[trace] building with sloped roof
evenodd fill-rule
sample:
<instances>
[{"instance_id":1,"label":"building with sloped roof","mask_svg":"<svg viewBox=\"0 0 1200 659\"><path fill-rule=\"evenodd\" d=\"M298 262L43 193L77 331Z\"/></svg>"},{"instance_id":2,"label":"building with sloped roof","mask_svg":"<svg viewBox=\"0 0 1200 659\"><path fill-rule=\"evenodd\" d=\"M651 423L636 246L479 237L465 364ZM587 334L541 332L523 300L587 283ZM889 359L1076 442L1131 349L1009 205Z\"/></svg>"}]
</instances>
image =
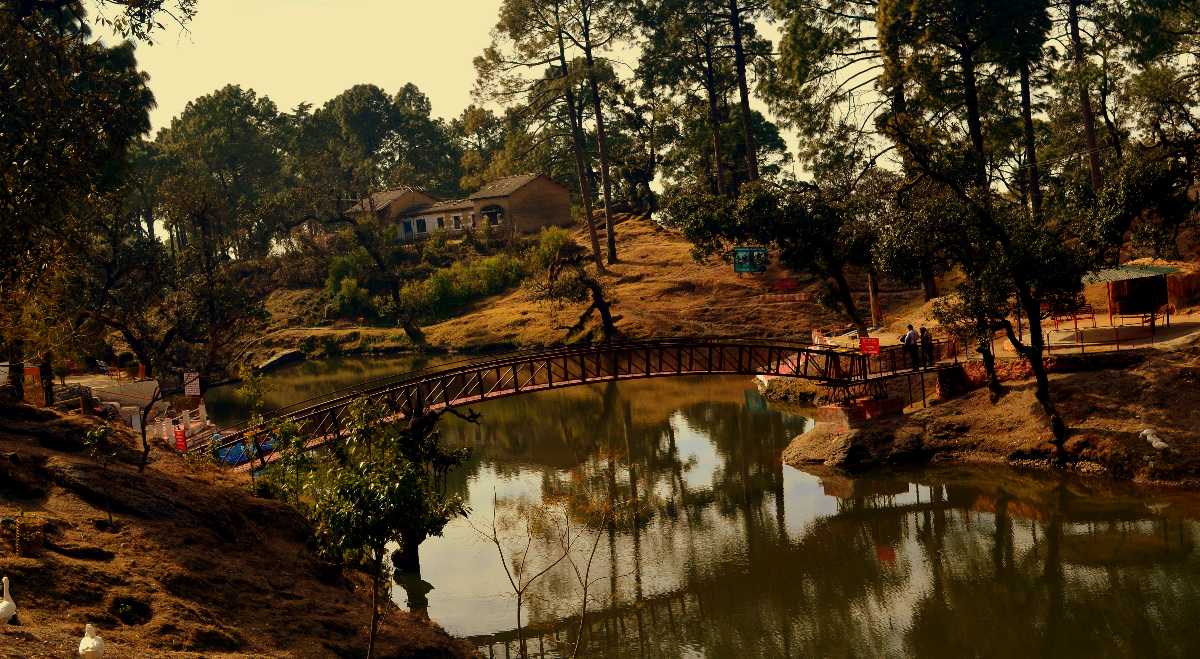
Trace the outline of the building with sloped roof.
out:
<instances>
[{"instance_id":1,"label":"building with sloped roof","mask_svg":"<svg viewBox=\"0 0 1200 659\"><path fill-rule=\"evenodd\" d=\"M491 181L469 197L456 200L439 200L416 188L406 187L375 193L354 206L352 212L368 212L372 207L379 216L398 222L402 239L413 240L441 232L458 233L487 227L491 230L517 233L534 233L548 226L568 226L572 224L569 189L542 174L521 174Z\"/></svg>"}]
</instances>

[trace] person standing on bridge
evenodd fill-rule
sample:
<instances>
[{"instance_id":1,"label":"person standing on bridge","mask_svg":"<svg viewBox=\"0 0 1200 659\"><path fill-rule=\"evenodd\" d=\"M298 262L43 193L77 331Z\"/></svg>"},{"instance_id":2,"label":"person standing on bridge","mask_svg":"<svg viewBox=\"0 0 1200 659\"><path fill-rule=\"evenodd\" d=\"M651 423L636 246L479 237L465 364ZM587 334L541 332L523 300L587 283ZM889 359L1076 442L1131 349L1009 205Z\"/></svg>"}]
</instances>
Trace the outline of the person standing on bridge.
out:
<instances>
[{"instance_id":1,"label":"person standing on bridge","mask_svg":"<svg viewBox=\"0 0 1200 659\"><path fill-rule=\"evenodd\" d=\"M932 334L926 327L922 325L919 330L919 334L922 356L922 366L933 366L935 361L934 344Z\"/></svg>"},{"instance_id":2,"label":"person standing on bridge","mask_svg":"<svg viewBox=\"0 0 1200 659\"><path fill-rule=\"evenodd\" d=\"M913 325L909 324L907 327L907 331L902 337L902 342L904 349L908 356L913 370L917 370L920 366L919 357L919 348L920 338Z\"/></svg>"}]
</instances>

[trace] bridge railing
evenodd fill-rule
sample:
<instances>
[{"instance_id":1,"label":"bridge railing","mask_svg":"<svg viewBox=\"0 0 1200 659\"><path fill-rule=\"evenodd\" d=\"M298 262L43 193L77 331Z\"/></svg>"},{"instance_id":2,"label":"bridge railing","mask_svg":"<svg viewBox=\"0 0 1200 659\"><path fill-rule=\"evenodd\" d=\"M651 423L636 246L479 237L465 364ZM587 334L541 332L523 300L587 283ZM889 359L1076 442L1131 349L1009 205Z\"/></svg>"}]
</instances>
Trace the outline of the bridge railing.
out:
<instances>
[{"instance_id":1,"label":"bridge railing","mask_svg":"<svg viewBox=\"0 0 1200 659\"><path fill-rule=\"evenodd\" d=\"M509 395L594 381L689 374L771 374L813 379L832 386L843 386L893 371L905 364L894 357L892 348L877 357L869 357L856 350L835 346L813 346L803 342L776 339L686 338L612 342L578 346L563 346L445 363L427 369L370 380L362 384L273 410L259 422L248 422L220 430L222 443L200 440L192 450L214 450L219 454L258 455L270 450L269 440L257 436L281 418L296 422L305 436L338 435L345 408L360 397L381 401L397 415L405 417L431 409L464 405Z\"/></svg>"},{"instance_id":2,"label":"bridge railing","mask_svg":"<svg viewBox=\"0 0 1200 659\"><path fill-rule=\"evenodd\" d=\"M930 353L919 347L915 364L911 352L902 345L891 345L882 347L879 355L867 355L867 369L868 377L914 370L914 366L919 367L932 365L947 361L957 362L959 356L957 340L952 339L935 339Z\"/></svg>"}]
</instances>

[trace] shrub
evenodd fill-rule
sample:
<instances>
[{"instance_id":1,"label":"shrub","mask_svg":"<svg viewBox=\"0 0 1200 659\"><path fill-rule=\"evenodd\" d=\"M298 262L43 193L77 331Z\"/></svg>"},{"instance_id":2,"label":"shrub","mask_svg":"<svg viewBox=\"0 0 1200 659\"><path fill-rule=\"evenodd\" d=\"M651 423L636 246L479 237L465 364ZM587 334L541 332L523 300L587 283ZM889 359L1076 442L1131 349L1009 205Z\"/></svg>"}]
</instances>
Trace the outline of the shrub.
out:
<instances>
[{"instance_id":1,"label":"shrub","mask_svg":"<svg viewBox=\"0 0 1200 659\"><path fill-rule=\"evenodd\" d=\"M369 291L361 286L354 277L346 276L341 281L339 286L331 299L330 306L332 313L339 317L350 317L373 316L375 312Z\"/></svg>"},{"instance_id":2,"label":"shrub","mask_svg":"<svg viewBox=\"0 0 1200 659\"><path fill-rule=\"evenodd\" d=\"M317 348L317 341L316 337L312 335L308 335L301 340L298 347L307 355L311 355L315 353Z\"/></svg>"},{"instance_id":3,"label":"shrub","mask_svg":"<svg viewBox=\"0 0 1200 659\"><path fill-rule=\"evenodd\" d=\"M575 243L573 239L565 229L558 227L547 227L539 234L538 241L531 255L530 259L533 265L538 268L546 268L556 260L565 248Z\"/></svg>"},{"instance_id":4,"label":"shrub","mask_svg":"<svg viewBox=\"0 0 1200 659\"><path fill-rule=\"evenodd\" d=\"M525 266L521 259L507 254L498 254L466 262L458 262L450 267L437 270L424 280L407 284L402 291L402 302L406 308L420 314L433 316L444 315L472 301L501 292L519 283L525 274Z\"/></svg>"},{"instance_id":5,"label":"shrub","mask_svg":"<svg viewBox=\"0 0 1200 659\"><path fill-rule=\"evenodd\" d=\"M342 256L337 256L330 260L325 283L326 294L331 298L335 297L343 285L344 280L349 277L358 282L368 282L372 269L371 260L364 250L360 248Z\"/></svg>"},{"instance_id":6,"label":"shrub","mask_svg":"<svg viewBox=\"0 0 1200 659\"><path fill-rule=\"evenodd\" d=\"M333 357L341 354L341 345L334 335L325 335L322 340L322 344L323 350L327 356Z\"/></svg>"}]
</instances>

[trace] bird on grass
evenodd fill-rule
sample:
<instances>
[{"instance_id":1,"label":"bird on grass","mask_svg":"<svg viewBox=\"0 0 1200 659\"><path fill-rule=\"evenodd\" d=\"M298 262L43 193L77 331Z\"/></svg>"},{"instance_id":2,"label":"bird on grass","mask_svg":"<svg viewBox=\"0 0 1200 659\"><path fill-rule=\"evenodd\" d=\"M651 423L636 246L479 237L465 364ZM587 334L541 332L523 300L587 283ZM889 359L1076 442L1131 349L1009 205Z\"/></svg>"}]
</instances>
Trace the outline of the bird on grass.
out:
<instances>
[{"instance_id":1,"label":"bird on grass","mask_svg":"<svg viewBox=\"0 0 1200 659\"><path fill-rule=\"evenodd\" d=\"M90 623L85 625L85 631L84 636L81 640L79 646L78 656L87 659L102 659L104 651L104 642L102 638L96 634L94 626Z\"/></svg>"},{"instance_id":2,"label":"bird on grass","mask_svg":"<svg viewBox=\"0 0 1200 659\"><path fill-rule=\"evenodd\" d=\"M10 594L9 587L9 578L6 576L1 579L3 592L0 602L0 624L19 624L16 619L17 607Z\"/></svg>"},{"instance_id":3,"label":"bird on grass","mask_svg":"<svg viewBox=\"0 0 1200 659\"><path fill-rule=\"evenodd\" d=\"M1169 449L1169 445L1159 438L1154 429L1148 428L1140 432L1138 436L1145 440L1155 449L1161 451Z\"/></svg>"}]
</instances>

